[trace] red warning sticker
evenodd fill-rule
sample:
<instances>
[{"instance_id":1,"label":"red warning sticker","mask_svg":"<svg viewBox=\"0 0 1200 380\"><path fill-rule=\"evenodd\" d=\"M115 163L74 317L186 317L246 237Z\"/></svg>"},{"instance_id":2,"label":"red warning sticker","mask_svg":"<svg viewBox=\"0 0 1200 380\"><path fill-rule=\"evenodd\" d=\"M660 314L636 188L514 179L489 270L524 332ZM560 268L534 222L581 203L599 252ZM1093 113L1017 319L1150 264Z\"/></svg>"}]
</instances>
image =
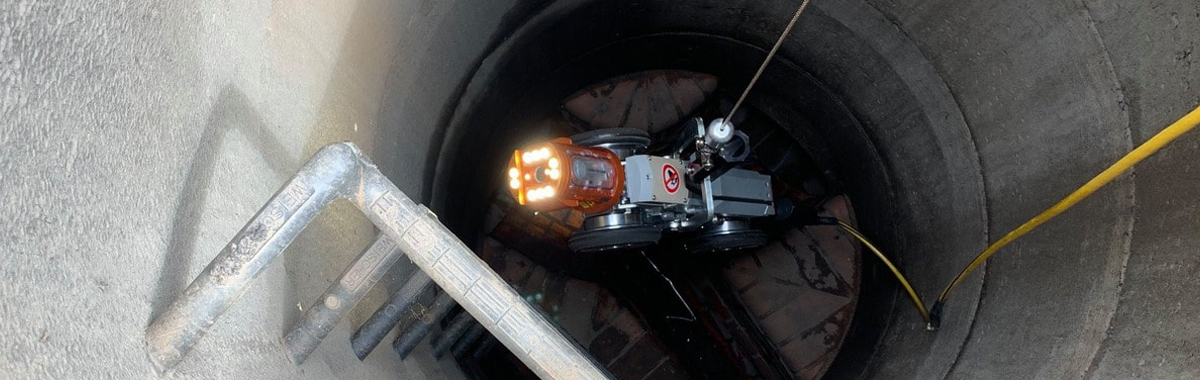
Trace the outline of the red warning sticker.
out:
<instances>
[{"instance_id":1,"label":"red warning sticker","mask_svg":"<svg viewBox=\"0 0 1200 380\"><path fill-rule=\"evenodd\" d=\"M681 181L679 173L673 165L669 164L664 164L662 168L662 178L665 189L669 194L675 194L679 189L680 183Z\"/></svg>"}]
</instances>

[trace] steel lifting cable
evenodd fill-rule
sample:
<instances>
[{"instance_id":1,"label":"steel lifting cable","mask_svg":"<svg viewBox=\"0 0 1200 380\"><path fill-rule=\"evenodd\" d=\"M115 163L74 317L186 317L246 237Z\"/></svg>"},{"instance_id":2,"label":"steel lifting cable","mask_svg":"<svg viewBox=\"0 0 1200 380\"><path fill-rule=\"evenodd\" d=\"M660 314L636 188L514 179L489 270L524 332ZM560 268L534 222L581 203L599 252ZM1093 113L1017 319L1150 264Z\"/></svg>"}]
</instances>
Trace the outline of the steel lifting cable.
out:
<instances>
[{"instance_id":1,"label":"steel lifting cable","mask_svg":"<svg viewBox=\"0 0 1200 380\"><path fill-rule=\"evenodd\" d=\"M838 225L848 233L856 238L882 261L899 281L904 288L925 322L929 324L931 319L928 311L914 289L906 278L892 262L873 244L860 232L848 223L838 220ZM776 54L806 8L811 0L803 0L791 19L740 96L724 120L729 122L748 96L772 59Z\"/></svg>"},{"instance_id":2,"label":"steel lifting cable","mask_svg":"<svg viewBox=\"0 0 1200 380\"><path fill-rule=\"evenodd\" d=\"M728 123L747 97L751 90L755 85L778 50L795 25L801 15L809 4L809 0L803 0L792 18L787 25L766 57L732 108L727 115L724 120Z\"/></svg>"},{"instance_id":3,"label":"steel lifting cable","mask_svg":"<svg viewBox=\"0 0 1200 380\"><path fill-rule=\"evenodd\" d=\"M848 223L839 220L838 223L841 228L857 239L881 260L898 280L904 288L925 322L929 324L931 320L928 310L907 279L891 261L873 244L860 232ZM729 122L748 96L772 59L776 54L806 8L811 0L803 0L791 19L742 93L724 120Z\"/></svg>"},{"instance_id":4,"label":"steel lifting cable","mask_svg":"<svg viewBox=\"0 0 1200 380\"><path fill-rule=\"evenodd\" d=\"M960 285L971 272L994 255L997 251L1072 207L1118 177L1149 156L1155 153L1183 134L1195 128L1200 122L1200 106L1192 111L1137 147L1059 202L1035 216L990 245L959 273L940 293L932 308L927 309L909 282L890 260L861 233L845 222L838 221L840 227L855 237L877 256L890 270L905 289L930 329L934 330L939 327L945 302L956 287ZM792 29L808 5L810 0L803 0L792 18L724 120L729 121L741 106Z\"/></svg>"}]
</instances>

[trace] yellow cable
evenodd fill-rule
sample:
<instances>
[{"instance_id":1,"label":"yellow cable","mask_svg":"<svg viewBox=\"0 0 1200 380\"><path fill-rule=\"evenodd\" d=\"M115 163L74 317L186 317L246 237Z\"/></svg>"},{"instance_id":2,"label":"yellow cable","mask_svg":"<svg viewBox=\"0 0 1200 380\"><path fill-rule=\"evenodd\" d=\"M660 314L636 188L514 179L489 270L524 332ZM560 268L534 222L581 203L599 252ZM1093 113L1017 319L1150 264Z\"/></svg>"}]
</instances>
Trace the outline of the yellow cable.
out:
<instances>
[{"instance_id":1,"label":"yellow cable","mask_svg":"<svg viewBox=\"0 0 1200 380\"><path fill-rule=\"evenodd\" d=\"M930 317L927 310L913 288L907 280L885 255L869 241L861 233L845 222L839 220L839 225L846 231L858 239L865 246L871 251L888 267L903 286L924 320L927 324L930 323Z\"/></svg>"},{"instance_id":2,"label":"yellow cable","mask_svg":"<svg viewBox=\"0 0 1200 380\"><path fill-rule=\"evenodd\" d=\"M1013 230L988 247L957 275L954 279L940 294L934 308L939 310L939 304L945 301L953 290L963 281L968 274L988 259L1000 249L1044 223L1065 211L1113 180L1144 159L1156 152L1175 139L1200 124L1200 107L1198 107L1142 144L1056 204Z\"/></svg>"}]
</instances>

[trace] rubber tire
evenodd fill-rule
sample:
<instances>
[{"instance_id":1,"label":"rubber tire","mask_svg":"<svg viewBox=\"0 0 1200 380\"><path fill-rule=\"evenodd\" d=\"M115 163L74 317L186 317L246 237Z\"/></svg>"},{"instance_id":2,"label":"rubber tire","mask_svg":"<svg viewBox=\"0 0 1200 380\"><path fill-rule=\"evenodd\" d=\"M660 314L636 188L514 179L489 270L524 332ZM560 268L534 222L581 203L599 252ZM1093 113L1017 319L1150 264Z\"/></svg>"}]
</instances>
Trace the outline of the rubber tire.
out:
<instances>
[{"instance_id":1,"label":"rubber tire","mask_svg":"<svg viewBox=\"0 0 1200 380\"><path fill-rule=\"evenodd\" d=\"M634 128L603 128L577 134L570 137L573 144L583 146L596 146L602 144L636 144L644 147L649 145L651 141L649 134L645 131Z\"/></svg>"},{"instance_id":2,"label":"rubber tire","mask_svg":"<svg viewBox=\"0 0 1200 380\"><path fill-rule=\"evenodd\" d=\"M658 228L650 226L636 226L611 229L593 230L579 230L569 239L568 246L572 251L580 253L592 253L639 248L657 244L661 237L661 232Z\"/></svg>"}]
</instances>

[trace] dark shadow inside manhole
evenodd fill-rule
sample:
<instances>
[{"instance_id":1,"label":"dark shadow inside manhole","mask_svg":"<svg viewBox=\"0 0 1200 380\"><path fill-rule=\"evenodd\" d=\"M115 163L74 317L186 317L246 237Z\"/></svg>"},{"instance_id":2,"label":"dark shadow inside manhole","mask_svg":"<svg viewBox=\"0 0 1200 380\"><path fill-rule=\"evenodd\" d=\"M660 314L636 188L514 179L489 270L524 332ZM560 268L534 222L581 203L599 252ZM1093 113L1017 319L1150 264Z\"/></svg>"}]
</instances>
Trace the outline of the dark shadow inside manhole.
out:
<instances>
[{"instance_id":1,"label":"dark shadow inside manhole","mask_svg":"<svg viewBox=\"0 0 1200 380\"><path fill-rule=\"evenodd\" d=\"M586 254L569 250L567 241L583 222L586 215L574 209L539 213L518 205L506 190L493 195L483 227L482 257L528 299L544 310L616 376L623 379L749 378L818 379L829 369L850 329L859 294L861 261L858 244L834 226L795 226L786 221L767 221L762 227L769 232L769 244L760 248L708 254L686 253L679 236L668 234L659 245L643 249ZM536 123L554 135L564 136L603 128L638 128L662 139L678 132L691 117L713 118L729 111L733 99L718 95L719 77L685 70L650 70L619 75L582 88L554 107L542 110ZM848 197L837 194L831 173L819 167L795 136L755 107L746 107L732 118L750 138L751 153L746 165L774 176L775 199L843 220L855 220ZM479 378L511 378L529 374L514 357L500 349L460 359Z\"/></svg>"},{"instance_id":2,"label":"dark shadow inside manhole","mask_svg":"<svg viewBox=\"0 0 1200 380\"><path fill-rule=\"evenodd\" d=\"M702 256L680 254L669 236L653 249L597 257L572 253L562 245L583 216L564 212L533 215L504 196L504 169L515 148L600 127L636 127L660 137L691 116L716 117L740 94L786 21L776 19L785 2L769 1L743 7L707 2L668 5L654 1L635 4L556 2L535 13L483 59L451 116L436 171L434 208L446 224L477 247L509 280L542 307L619 378L745 378L863 378L880 363L921 373L945 373L954 355L939 355L925 363L909 359L958 350L971 320L957 320L936 335L925 334L918 316L904 306L894 278L874 260L862 260L857 247L832 229L776 227L770 244L758 251ZM922 294L935 291L932 279L952 277L956 263L923 253L973 251L984 222L977 156L949 95L930 90L937 79L914 49L896 48L883 52L856 33L871 32L870 40L903 38L844 22L861 9L818 4L796 28L801 38L788 39L747 100L746 112L736 120L754 141L754 169L773 174L775 191L854 222L908 274ZM470 372L485 378L503 378L525 373L495 347L490 354L459 361ZM971 302L964 301L948 312L970 314ZM934 203L926 197L935 192L955 201ZM935 234L965 236L954 240L936 239ZM978 282L967 287L978 295Z\"/></svg>"}]
</instances>

